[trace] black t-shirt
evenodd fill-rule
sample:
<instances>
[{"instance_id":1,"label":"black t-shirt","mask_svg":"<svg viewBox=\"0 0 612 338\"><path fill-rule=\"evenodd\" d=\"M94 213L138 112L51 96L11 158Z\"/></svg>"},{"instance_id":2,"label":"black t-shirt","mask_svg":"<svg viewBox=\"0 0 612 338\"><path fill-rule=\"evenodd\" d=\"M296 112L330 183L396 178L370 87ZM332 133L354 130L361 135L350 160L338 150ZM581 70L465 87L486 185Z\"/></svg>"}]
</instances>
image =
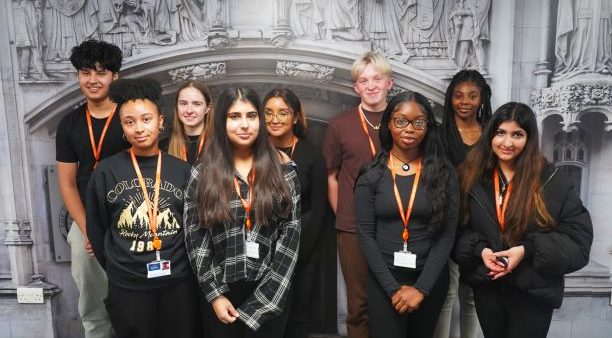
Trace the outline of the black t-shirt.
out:
<instances>
[{"instance_id":1,"label":"black t-shirt","mask_svg":"<svg viewBox=\"0 0 612 338\"><path fill-rule=\"evenodd\" d=\"M146 202L128 151L123 151L100 162L92 176L87 189L86 211L87 221L87 234L96 257L105 269L110 283L123 288L143 290L163 287L184 279L192 274L185 250L183 216L184 192L190 173L190 165L164 152L162 156L161 178L157 221L158 225L157 232L162 242L161 259L171 260L171 275L151 279L147 278L146 264L156 259L152 244L153 235L150 230ZM143 176L151 203L154 199L154 189L157 161L157 155L149 157L136 157Z\"/></svg>"},{"instance_id":2,"label":"black t-shirt","mask_svg":"<svg viewBox=\"0 0 612 338\"><path fill-rule=\"evenodd\" d=\"M188 136L185 140L187 156L187 161L190 165L194 166L199 159L200 161L200 157L203 152L202 148L202 153L198 154L200 139L200 135L195 135L193 136ZM168 152L171 137L167 137L159 141L159 148L164 151Z\"/></svg>"},{"instance_id":3,"label":"black t-shirt","mask_svg":"<svg viewBox=\"0 0 612 338\"><path fill-rule=\"evenodd\" d=\"M92 148L87 125L85 104L67 114L60 122L57 130L56 139L56 159L58 162L73 163L78 163L77 176L77 184L82 202L85 204L85 192L89 179L94 168L95 160ZM130 145L123 137L123 132L120 123L118 110L114 115L112 120L108 128L101 150L100 159L108 157L122 150L130 147ZM99 142L102 131L108 118L99 119L92 117L92 127L96 146Z\"/></svg>"}]
</instances>

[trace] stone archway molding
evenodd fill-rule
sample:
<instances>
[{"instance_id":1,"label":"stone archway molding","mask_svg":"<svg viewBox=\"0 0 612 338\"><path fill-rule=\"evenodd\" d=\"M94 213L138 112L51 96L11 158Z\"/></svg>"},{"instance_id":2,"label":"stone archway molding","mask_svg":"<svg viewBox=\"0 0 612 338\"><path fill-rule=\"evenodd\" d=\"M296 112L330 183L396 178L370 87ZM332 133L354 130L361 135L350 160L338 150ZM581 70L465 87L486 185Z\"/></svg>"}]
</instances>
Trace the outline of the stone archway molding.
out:
<instances>
[{"instance_id":1,"label":"stone archway molding","mask_svg":"<svg viewBox=\"0 0 612 338\"><path fill-rule=\"evenodd\" d=\"M304 47L279 48L266 45L229 47L217 50L211 50L201 46L197 46L168 50L148 50L127 59L121 72L122 77L153 77L161 82L165 94L175 87L177 83L191 79L204 80L208 85L262 83L294 84L317 88L348 95L354 95L353 84L350 73L352 64L365 50L350 51L326 48L326 44L322 41L320 45ZM446 86L441 79L416 68L395 61L391 61L395 86L390 94L394 94L407 89L420 92L434 102L443 104ZM76 83L70 83L26 114L24 121L32 133L59 115L69 111L82 102L83 98Z\"/></svg>"}]
</instances>

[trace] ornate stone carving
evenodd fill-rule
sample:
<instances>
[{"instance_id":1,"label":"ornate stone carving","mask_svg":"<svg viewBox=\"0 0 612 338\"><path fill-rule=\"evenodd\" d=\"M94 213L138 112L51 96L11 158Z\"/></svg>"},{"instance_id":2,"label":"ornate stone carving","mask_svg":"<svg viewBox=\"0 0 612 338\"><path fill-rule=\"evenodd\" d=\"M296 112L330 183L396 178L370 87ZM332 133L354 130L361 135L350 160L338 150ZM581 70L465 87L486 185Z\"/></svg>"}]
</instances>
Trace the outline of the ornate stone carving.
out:
<instances>
[{"instance_id":1,"label":"ornate stone carving","mask_svg":"<svg viewBox=\"0 0 612 338\"><path fill-rule=\"evenodd\" d=\"M489 39L489 16L491 0L456 0L453 5L448 17L449 45L448 52L450 57L459 68L477 68L482 74L486 74L485 44Z\"/></svg>"},{"instance_id":2,"label":"ornate stone carving","mask_svg":"<svg viewBox=\"0 0 612 338\"><path fill-rule=\"evenodd\" d=\"M538 115L545 115L552 111L556 112L563 117L563 130L567 132L575 130L576 124L580 123L579 117L583 111L592 108L597 108L603 110L601 111L612 118L612 85L605 83L601 84L573 84L565 86L553 87L536 90L531 96L532 106L538 111Z\"/></svg>"},{"instance_id":3,"label":"ornate stone carving","mask_svg":"<svg viewBox=\"0 0 612 338\"><path fill-rule=\"evenodd\" d=\"M6 232L4 244L8 246L15 246L32 245L33 242L30 236L31 228L29 220L4 220L3 222L4 228Z\"/></svg>"},{"instance_id":4,"label":"ornate stone carving","mask_svg":"<svg viewBox=\"0 0 612 338\"><path fill-rule=\"evenodd\" d=\"M39 0L25 0L23 1L17 1L13 2L13 7L15 23L15 41L17 52L19 59L19 81L25 81L49 80L52 78L46 73L42 55L46 46L45 39L41 25L42 8ZM36 75L33 75L32 68L34 68Z\"/></svg>"},{"instance_id":5,"label":"ornate stone carving","mask_svg":"<svg viewBox=\"0 0 612 338\"><path fill-rule=\"evenodd\" d=\"M181 83L186 81L199 79L201 80L221 77L227 75L226 68L226 62L219 62L217 63L206 63L194 65L173 69L168 71L168 73L171 77L173 82L177 83Z\"/></svg>"},{"instance_id":6,"label":"ornate stone carving","mask_svg":"<svg viewBox=\"0 0 612 338\"><path fill-rule=\"evenodd\" d=\"M612 3L608 1L580 0L560 0L558 8L556 44L555 49L556 63L553 81L569 78L584 73L597 73L608 75L612 72L612 26Z\"/></svg>"},{"instance_id":7,"label":"ornate stone carving","mask_svg":"<svg viewBox=\"0 0 612 338\"><path fill-rule=\"evenodd\" d=\"M329 83L333 78L335 68L322 65L289 61L277 61L276 70L276 74L281 77L291 77L318 83Z\"/></svg>"}]
</instances>

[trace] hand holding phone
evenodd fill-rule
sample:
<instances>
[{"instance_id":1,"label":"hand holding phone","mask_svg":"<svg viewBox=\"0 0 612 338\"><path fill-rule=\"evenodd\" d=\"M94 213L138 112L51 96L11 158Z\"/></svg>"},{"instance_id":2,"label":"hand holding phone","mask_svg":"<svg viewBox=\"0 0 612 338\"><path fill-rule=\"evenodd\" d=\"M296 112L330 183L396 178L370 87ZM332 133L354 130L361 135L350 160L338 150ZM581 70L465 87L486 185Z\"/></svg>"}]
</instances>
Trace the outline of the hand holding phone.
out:
<instances>
[{"instance_id":1,"label":"hand holding phone","mask_svg":"<svg viewBox=\"0 0 612 338\"><path fill-rule=\"evenodd\" d=\"M496 260L504 266L504 268L507 268L509 264L509 260L507 256L498 256L497 255Z\"/></svg>"}]
</instances>

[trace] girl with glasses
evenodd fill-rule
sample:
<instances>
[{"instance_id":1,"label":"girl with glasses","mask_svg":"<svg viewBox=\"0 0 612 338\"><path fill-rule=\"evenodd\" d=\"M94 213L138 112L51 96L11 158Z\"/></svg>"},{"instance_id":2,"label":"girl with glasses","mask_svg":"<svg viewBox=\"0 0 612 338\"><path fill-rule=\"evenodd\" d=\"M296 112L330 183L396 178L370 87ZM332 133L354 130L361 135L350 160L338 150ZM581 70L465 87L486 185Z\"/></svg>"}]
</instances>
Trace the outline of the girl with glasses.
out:
<instances>
[{"instance_id":1,"label":"girl with glasses","mask_svg":"<svg viewBox=\"0 0 612 338\"><path fill-rule=\"evenodd\" d=\"M309 307L319 261L319 254L318 250L320 233L323 225L327 203L327 173L321 152L305 139L307 126L305 113L297 96L292 90L281 88L277 88L270 91L264 99L264 112L267 130L274 146L288 155L297 165L300 184L301 202L302 226L299 255L292 291L292 302L285 338L306 338L308 334Z\"/></svg>"},{"instance_id":2,"label":"girl with glasses","mask_svg":"<svg viewBox=\"0 0 612 338\"><path fill-rule=\"evenodd\" d=\"M590 216L568 179L547 162L540 152L536 116L526 104L511 102L501 106L493 115L482 136L459 168L462 192L462 216L454 256L460 267L461 279L472 287L479 320L485 337L527 337L546 338L554 308L561 307L564 289L564 275L580 269L588 263L593 234Z\"/></svg>"},{"instance_id":3,"label":"girl with glasses","mask_svg":"<svg viewBox=\"0 0 612 338\"><path fill-rule=\"evenodd\" d=\"M246 88L229 88L220 95L212 121L214 132L205 145L201 163L194 167L186 193L185 219L186 227L186 243L190 261L206 299L210 304L206 310L213 337L282 337L286 321L280 314L287 309L300 238L300 188L295 166L288 156L273 147L269 139L259 98L255 92Z\"/></svg>"},{"instance_id":4,"label":"girl with glasses","mask_svg":"<svg viewBox=\"0 0 612 338\"><path fill-rule=\"evenodd\" d=\"M382 117L380 133L381 150L372 163L363 169L355 186L355 201L359 243L369 266L368 289L368 311L372 337L432 337L440 309L445 299L448 287L448 273L447 262L454 240L459 208L459 190L455 171L445 155L443 147L439 139L439 130L429 103L421 94L408 91L399 94L391 99Z\"/></svg>"}]
</instances>

